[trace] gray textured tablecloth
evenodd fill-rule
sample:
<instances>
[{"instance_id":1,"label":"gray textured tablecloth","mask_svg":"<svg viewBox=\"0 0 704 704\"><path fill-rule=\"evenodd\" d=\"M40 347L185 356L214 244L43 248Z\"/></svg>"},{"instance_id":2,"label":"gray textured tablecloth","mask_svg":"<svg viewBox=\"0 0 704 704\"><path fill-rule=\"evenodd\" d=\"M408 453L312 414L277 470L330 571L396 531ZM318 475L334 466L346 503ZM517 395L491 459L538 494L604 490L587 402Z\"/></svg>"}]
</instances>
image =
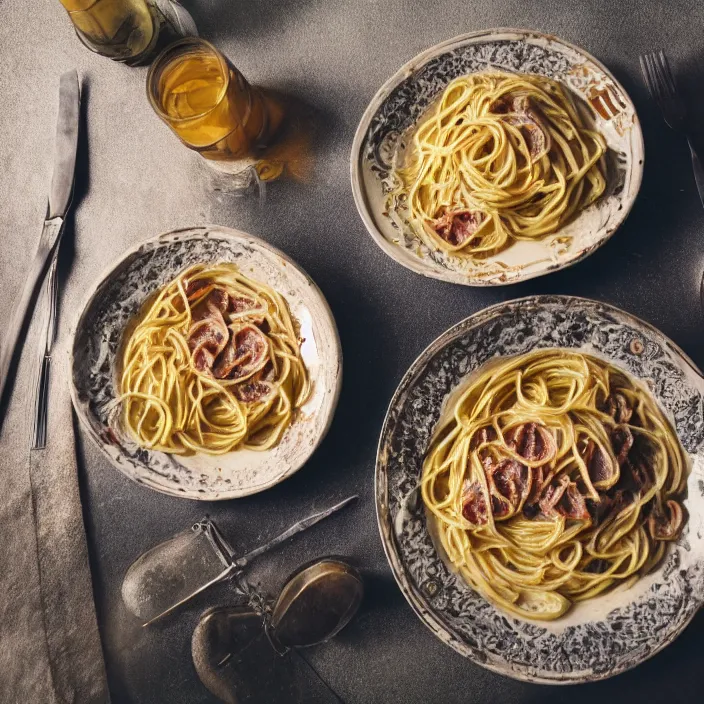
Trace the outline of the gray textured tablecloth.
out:
<instances>
[{"instance_id":1,"label":"gray textured tablecloth","mask_svg":"<svg viewBox=\"0 0 704 704\"><path fill-rule=\"evenodd\" d=\"M101 647L96 620L79 492L72 415L67 383L67 337L63 327L50 384L49 442L45 450L29 452L28 419L32 400L31 385L34 356L33 334L25 349L5 428L0 438L3 490L0 505L0 525L3 529L0 580L0 701L21 704L36 702L51 704L85 703L98 704L109 700Z\"/></svg>"}]
</instances>

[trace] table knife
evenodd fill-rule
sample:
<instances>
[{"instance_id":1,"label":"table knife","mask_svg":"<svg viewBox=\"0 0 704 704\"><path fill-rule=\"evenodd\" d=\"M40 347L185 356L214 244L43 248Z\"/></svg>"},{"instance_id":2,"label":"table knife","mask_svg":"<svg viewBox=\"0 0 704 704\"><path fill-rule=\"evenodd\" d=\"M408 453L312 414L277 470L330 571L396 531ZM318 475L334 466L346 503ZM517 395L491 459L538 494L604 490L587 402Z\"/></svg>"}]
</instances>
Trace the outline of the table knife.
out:
<instances>
[{"instance_id":1,"label":"table knife","mask_svg":"<svg viewBox=\"0 0 704 704\"><path fill-rule=\"evenodd\" d=\"M1 403L13 359L22 331L48 267L57 251L66 215L72 198L78 136L80 97L78 75L74 69L60 76L58 117L54 159L54 169L49 196L46 217L36 253L20 296L4 335L0 352L0 426L9 403ZM50 306L50 296L44 298Z\"/></svg>"},{"instance_id":2,"label":"table knife","mask_svg":"<svg viewBox=\"0 0 704 704\"><path fill-rule=\"evenodd\" d=\"M49 270L44 288L42 292L39 307L43 314L41 321L41 330L38 349L38 361L36 367L36 381L34 393L34 409L32 439L31 449L41 449L46 447L49 381L52 357L51 353L55 337L56 320L58 300L58 289L57 266L59 245L57 244L49 266Z\"/></svg>"}]
</instances>

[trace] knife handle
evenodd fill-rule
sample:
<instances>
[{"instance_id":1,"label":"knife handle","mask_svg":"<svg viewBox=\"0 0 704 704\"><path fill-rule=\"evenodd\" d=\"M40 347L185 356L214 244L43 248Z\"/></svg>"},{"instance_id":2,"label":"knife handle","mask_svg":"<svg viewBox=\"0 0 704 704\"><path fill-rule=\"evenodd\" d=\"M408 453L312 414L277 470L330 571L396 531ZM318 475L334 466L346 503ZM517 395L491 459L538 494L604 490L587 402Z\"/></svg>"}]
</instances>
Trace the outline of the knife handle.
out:
<instances>
[{"instance_id":1,"label":"knife handle","mask_svg":"<svg viewBox=\"0 0 704 704\"><path fill-rule=\"evenodd\" d=\"M0 428L9 403L3 404L2 401L11 365L24 324L44 276L47 266L60 237L63 224L63 218L58 217L45 221L37 251L32 262L22 291L3 339L0 355Z\"/></svg>"},{"instance_id":2,"label":"knife handle","mask_svg":"<svg viewBox=\"0 0 704 704\"><path fill-rule=\"evenodd\" d=\"M58 246L53 251L45 284L35 309L40 316L41 330L38 349L38 359L34 397L34 411L32 441L32 449L43 449L46 445L48 418L48 391L51 368L51 352L55 334L58 289L57 274Z\"/></svg>"},{"instance_id":3,"label":"knife handle","mask_svg":"<svg viewBox=\"0 0 704 704\"><path fill-rule=\"evenodd\" d=\"M35 407L33 431L32 445L32 449L42 449L46 447L47 433L48 409L48 392L51 364L51 356L47 355L42 358L35 393Z\"/></svg>"}]
</instances>

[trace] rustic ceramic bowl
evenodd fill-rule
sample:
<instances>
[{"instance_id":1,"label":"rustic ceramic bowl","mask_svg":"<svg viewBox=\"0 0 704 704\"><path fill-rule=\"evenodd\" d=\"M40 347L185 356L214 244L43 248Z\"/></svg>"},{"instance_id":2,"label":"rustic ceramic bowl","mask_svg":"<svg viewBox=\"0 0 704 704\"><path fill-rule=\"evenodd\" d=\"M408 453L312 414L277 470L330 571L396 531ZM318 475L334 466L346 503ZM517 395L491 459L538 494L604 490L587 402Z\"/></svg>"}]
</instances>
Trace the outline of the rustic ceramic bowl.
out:
<instances>
[{"instance_id":1,"label":"rustic ceramic bowl","mask_svg":"<svg viewBox=\"0 0 704 704\"><path fill-rule=\"evenodd\" d=\"M585 299L549 296L528 298L495 305L460 322L435 340L411 366L391 401L381 435L376 466L377 515L385 551L400 588L420 618L441 639L463 655L489 669L518 679L546 683L578 683L609 677L637 665L670 643L686 626L704 600L704 378L680 349L653 327L613 307ZM507 615L480 596L442 561L430 535L419 488L423 460L448 395L471 373L492 358L555 347L574 349L603 358L645 382L673 425L691 462L685 504L689 517L680 539L671 545L660 567L628 589L618 589L574 606L563 618L549 623L532 622Z\"/></svg>"},{"instance_id":2,"label":"rustic ceramic bowl","mask_svg":"<svg viewBox=\"0 0 704 704\"><path fill-rule=\"evenodd\" d=\"M479 286L508 284L541 275L576 263L607 241L627 216L639 191L643 170L644 148L639 121L632 102L622 86L602 64L581 49L554 37L529 30L497 29L468 34L442 43L420 54L406 64L383 85L363 115L354 140L351 157L352 186L357 208L371 236L388 255L409 269L427 276L461 284ZM600 199L553 235L536 242L517 242L499 254L476 262L431 249L421 241L414 231L405 209L387 197L393 182L390 170L391 157L403 144L428 107L450 81L459 76L489 70L535 74L554 79L565 85L577 99L591 106L595 127L605 137L609 150L607 156L607 191ZM572 238L566 245L564 237Z\"/></svg>"},{"instance_id":3,"label":"rustic ceramic bowl","mask_svg":"<svg viewBox=\"0 0 704 704\"><path fill-rule=\"evenodd\" d=\"M319 288L289 257L260 239L238 231L216 225L175 231L147 241L130 251L106 272L90 292L74 329L71 357L71 393L76 412L83 426L107 458L128 477L153 489L179 497L206 500L232 499L265 490L294 473L306 462L327 432L337 403L341 381L341 352L337 329L331 312ZM121 426L119 407L115 404L118 367L118 352L126 326L150 294L170 281L183 269L196 262L236 262L245 274L266 283L283 295L300 326L303 343L300 350L312 381L312 395L300 410L277 447L265 452L241 450L218 456L196 455L183 457L145 450L137 446Z\"/></svg>"}]
</instances>

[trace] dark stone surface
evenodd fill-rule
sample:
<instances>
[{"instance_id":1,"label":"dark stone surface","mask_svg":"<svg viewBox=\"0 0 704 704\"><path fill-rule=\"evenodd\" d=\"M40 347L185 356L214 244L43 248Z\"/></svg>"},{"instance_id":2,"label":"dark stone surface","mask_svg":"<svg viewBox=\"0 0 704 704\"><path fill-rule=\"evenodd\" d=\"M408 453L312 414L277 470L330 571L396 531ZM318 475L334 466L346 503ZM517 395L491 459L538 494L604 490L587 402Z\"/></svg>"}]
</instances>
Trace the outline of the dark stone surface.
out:
<instances>
[{"instance_id":1,"label":"dark stone surface","mask_svg":"<svg viewBox=\"0 0 704 704\"><path fill-rule=\"evenodd\" d=\"M90 444L81 445L81 476L98 614L113 698L118 704L215 702L198 680L190 656L190 638L202 609L230 600L226 586L214 591L165 624L142 632L124 614L118 589L127 566L143 551L208 512L237 547L250 548L311 511L356 491L362 502L257 563L249 576L273 594L290 572L308 560L334 553L343 556L363 571L368 591L358 617L333 642L307 651L306 657L347 703L428 702L531 703L614 701L690 702L700 699L704 622L701 614L670 648L635 670L603 683L564 689L523 684L490 673L466 661L432 636L403 600L386 563L376 525L372 479L377 441L386 406L405 369L429 342L455 322L489 304L533 293L573 293L613 303L659 327L704 366L704 340L699 295L704 246L704 214L697 196L685 141L665 128L640 79L637 54L662 45L672 58L697 118L704 116L700 87L704 76L704 4L691 1L537 0L395 0L355 2L344 0L184 0L204 36L217 43L249 79L294 95L315 110L315 166L308 183L273 183L266 205L208 192L202 168L151 112L144 95L145 69L130 69L90 54L78 43L57 1L0 2L0 41L4 68L0 84L8 105L0 121L0 154L5 172L1 184L0 320L5 321L39 233L50 174L58 74L76 65L86 84L88 127L79 169L79 190L84 196L75 216L75 238L64 256L62 335L92 280L130 244L175 227L213 222L258 234L289 253L312 275L327 296L339 326L345 358L343 391L331 432L309 464L291 479L264 494L221 504L201 504L163 496L133 484L105 463ZM349 179L349 150L358 119L378 87L405 61L440 40L490 26L523 26L549 32L582 46L606 64L630 93L642 119L647 162L641 194L626 224L601 250L572 269L508 288L472 289L424 279L394 263L375 246L355 211ZM16 443L25 442L17 412Z\"/></svg>"}]
</instances>

